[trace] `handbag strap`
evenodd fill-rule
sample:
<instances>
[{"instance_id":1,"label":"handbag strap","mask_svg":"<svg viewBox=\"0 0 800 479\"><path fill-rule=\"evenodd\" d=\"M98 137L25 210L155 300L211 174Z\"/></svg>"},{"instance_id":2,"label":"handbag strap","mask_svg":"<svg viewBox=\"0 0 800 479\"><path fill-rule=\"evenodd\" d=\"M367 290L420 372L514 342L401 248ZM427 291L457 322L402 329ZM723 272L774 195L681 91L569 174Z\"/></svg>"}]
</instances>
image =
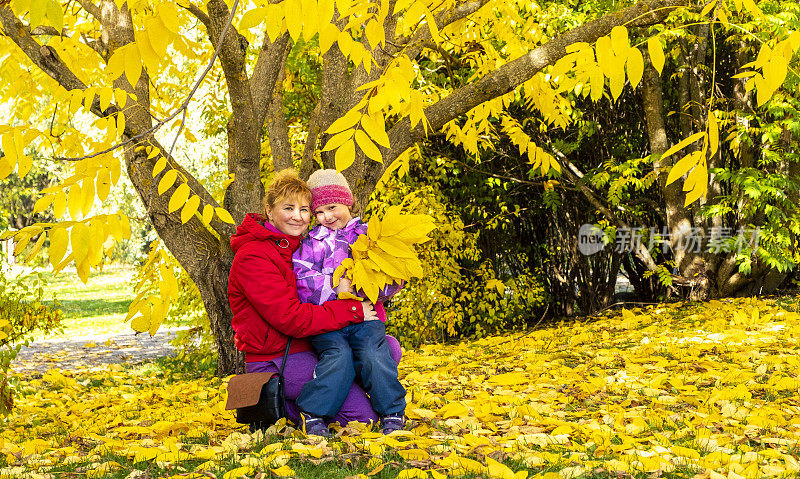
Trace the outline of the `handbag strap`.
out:
<instances>
[{"instance_id":1,"label":"handbag strap","mask_svg":"<svg viewBox=\"0 0 800 479\"><path fill-rule=\"evenodd\" d=\"M286 348L279 374L280 378L283 378L284 373L284 369L286 364L290 349L290 347L292 339L290 336L288 339Z\"/></svg>"}]
</instances>

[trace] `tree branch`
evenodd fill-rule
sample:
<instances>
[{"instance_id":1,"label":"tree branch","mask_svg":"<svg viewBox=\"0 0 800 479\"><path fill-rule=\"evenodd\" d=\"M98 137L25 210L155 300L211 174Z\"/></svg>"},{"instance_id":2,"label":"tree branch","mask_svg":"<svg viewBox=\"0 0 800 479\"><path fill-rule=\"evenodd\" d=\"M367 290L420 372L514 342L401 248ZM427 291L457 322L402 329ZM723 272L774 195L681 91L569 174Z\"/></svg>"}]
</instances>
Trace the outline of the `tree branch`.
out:
<instances>
[{"instance_id":1,"label":"tree branch","mask_svg":"<svg viewBox=\"0 0 800 479\"><path fill-rule=\"evenodd\" d=\"M263 122L276 91L276 87L279 77L285 74L286 61L290 52L289 34L285 33L274 42L270 41L269 37L265 32L262 47L253 70L251 81L254 107L256 118Z\"/></svg>"},{"instance_id":2,"label":"tree branch","mask_svg":"<svg viewBox=\"0 0 800 479\"><path fill-rule=\"evenodd\" d=\"M438 130L445 124L484 102L504 95L531 78L545 67L552 64L565 55L567 46L579 42L591 43L610 32L613 27L620 25L631 27L649 26L661 22L673 10L687 4L686 0L646 0L624 10L612 13L575 28L538 47L526 54L508 63L478 80L462 87L425 109L425 114L432 130ZM388 134L392 147L390 151L383 151L385 162L381 172L388 168L395 159L411 145L425 136L425 130L421 123L412 129L409 118L404 118L392 127Z\"/></svg>"},{"instance_id":3,"label":"tree branch","mask_svg":"<svg viewBox=\"0 0 800 479\"><path fill-rule=\"evenodd\" d=\"M273 162L274 171L279 171L293 166L293 161L291 143L289 137L289 130L286 118L284 114L284 100L282 84L286 75L285 63L291 50L288 40L289 36L285 33L284 40L283 53L278 63L273 68L278 77L273 80L264 83L271 85L273 90L266 113L266 125ZM256 102L257 113L260 117L260 108Z\"/></svg>"},{"instance_id":4,"label":"tree branch","mask_svg":"<svg viewBox=\"0 0 800 479\"><path fill-rule=\"evenodd\" d=\"M78 2L84 10L94 17L99 21L102 21L102 12L100 7L94 4L88 0L78 0Z\"/></svg>"},{"instance_id":5,"label":"tree branch","mask_svg":"<svg viewBox=\"0 0 800 479\"><path fill-rule=\"evenodd\" d=\"M52 47L42 45L32 38L29 27L21 22L14 14L7 3L0 5L0 22L5 35L11 38L26 55L30 58L33 63L67 90L79 89L84 90L86 86L66 65L59 57ZM101 114L98 101L96 114Z\"/></svg>"},{"instance_id":6,"label":"tree branch","mask_svg":"<svg viewBox=\"0 0 800 479\"><path fill-rule=\"evenodd\" d=\"M323 62L321 92L320 98L312 114L300 167L301 176L306 177L312 172L315 166L314 159L317 147L324 135L324 131L339 117L347 111L351 90L342 88L342 85L347 85L348 65L347 60L338 48L338 44L334 44L323 56Z\"/></svg>"},{"instance_id":7,"label":"tree branch","mask_svg":"<svg viewBox=\"0 0 800 479\"><path fill-rule=\"evenodd\" d=\"M177 2L177 5L185 9L194 15L199 21L205 25L207 31L210 31L211 25L211 20L209 16L205 12L201 10L199 6L193 3L189 2L188 5L183 5Z\"/></svg>"},{"instance_id":8,"label":"tree branch","mask_svg":"<svg viewBox=\"0 0 800 479\"><path fill-rule=\"evenodd\" d=\"M437 27L441 30L453 23L464 18L477 11L486 4L490 0L475 0L470 2L461 4L448 11L440 12L436 17L436 21ZM407 48L406 54L411 58L416 58L424 45L432 40L430 29L425 23L421 23L412 36L401 39L395 42L395 51L399 51L400 49Z\"/></svg>"}]
</instances>

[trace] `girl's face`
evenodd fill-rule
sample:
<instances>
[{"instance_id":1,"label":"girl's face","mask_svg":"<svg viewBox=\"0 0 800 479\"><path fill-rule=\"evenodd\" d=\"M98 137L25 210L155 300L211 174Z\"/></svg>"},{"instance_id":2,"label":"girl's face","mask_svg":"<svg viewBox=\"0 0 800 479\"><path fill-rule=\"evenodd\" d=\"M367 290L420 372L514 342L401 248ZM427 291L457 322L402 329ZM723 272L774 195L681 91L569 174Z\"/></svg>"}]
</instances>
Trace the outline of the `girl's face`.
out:
<instances>
[{"instance_id":1,"label":"girl's face","mask_svg":"<svg viewBox=\"0 0 800 479\"><path fill-rule=\"evenodd\" d=\"M270 223L283 233L292 236L301 236L307 229L310 222L310 207L307 200L297 197L291 198L279 198L272 208L267 207L266 213Z\"/></svg>"},{"instance_id":2,"label":"girl's face","mask_svg":"<svg viewBox=\"0 0 800 479\"><path fill-rule=\"evenodd\" d=\"M340 229L345 227L352 217L348 206L336 203L330 203L319 207L314 211L315 217L320 224L332 230Z\"/></svg>"}]
</instances>

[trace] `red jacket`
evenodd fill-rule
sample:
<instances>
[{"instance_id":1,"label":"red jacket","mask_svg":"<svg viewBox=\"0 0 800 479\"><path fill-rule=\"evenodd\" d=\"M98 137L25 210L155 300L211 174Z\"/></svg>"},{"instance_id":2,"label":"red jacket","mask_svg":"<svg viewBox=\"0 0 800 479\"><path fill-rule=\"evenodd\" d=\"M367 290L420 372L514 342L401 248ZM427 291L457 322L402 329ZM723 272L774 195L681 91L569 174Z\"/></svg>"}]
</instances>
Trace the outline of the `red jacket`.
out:
<instances>
[{"instance_id":1,"label":"red jacket","mask_svg":"<svg viewBox=\"0 0 800 479\"><path fill-rule=\"evenodd\" d=\"M295 275L292 269L292 254L299 246L301 238L280 233L269 223L265 228L265 217L251 213L247 215L230 242L235 255L229 278L228 295L233 314L232 325L235 332L234 340L237 348L245 353L246 362L265 361L284 355L288 335L293 337L290 353L311 350L310 344L305 337L340 329L345 326L363 321L363 311L359 302L354 300L341 300L329 301L319 306L308 303L301 303L298 298Z\"/></svg>"}]
</instances>

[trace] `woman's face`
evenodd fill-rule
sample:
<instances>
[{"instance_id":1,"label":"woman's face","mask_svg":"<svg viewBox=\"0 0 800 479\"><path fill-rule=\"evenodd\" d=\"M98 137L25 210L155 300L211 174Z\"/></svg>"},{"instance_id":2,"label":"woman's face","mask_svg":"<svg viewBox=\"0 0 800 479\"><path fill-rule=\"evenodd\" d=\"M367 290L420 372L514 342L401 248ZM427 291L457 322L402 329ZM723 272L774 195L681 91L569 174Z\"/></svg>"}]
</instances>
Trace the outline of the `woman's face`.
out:
<instances>
[{"instance_id":1,"label":"woman's face","mask_svg":"<svg viewBox=\"0 0 800 479\"><path fill-rule=\"evenodd\" d=\"M301 236L307 229L310 222L310 205L307 201L299 197L291 198L279 198L271 209L268 206L266 211L269 222L281 232L291 236Z\"/></svg>"}]
</instances>

